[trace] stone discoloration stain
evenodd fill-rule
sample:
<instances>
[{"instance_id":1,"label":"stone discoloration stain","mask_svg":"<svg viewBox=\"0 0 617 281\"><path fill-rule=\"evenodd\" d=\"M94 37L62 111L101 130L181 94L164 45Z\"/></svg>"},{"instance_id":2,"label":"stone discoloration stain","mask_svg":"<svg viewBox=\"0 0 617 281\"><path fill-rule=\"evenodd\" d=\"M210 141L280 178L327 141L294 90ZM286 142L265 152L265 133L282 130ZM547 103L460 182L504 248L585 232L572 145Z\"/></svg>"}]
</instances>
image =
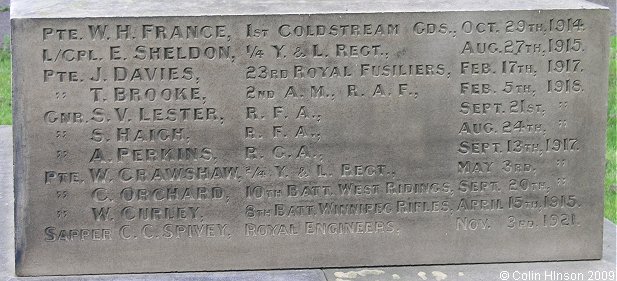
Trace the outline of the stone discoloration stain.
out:
<instances>
[{"instance_id":1,"label":"stone discoloration stain","mask_svg":"<svg viewBox=\"0 0 617 281\"><path fill-rule=\"evenodd\" d=\"M442 272L438 271L432 271L432 275L434 276L437 281L441 281L447 279L448 275Z\"/></svg>"},{"instance_id":2,"label":"stone discoloration stain","mask_svg":"<svg viewBox=\"0 0 617 281\"><path fill-rule=\"evenodd\" d=\"M335 272L334 275L337 279L339 281L338 279L341 278L350 279L354 279L358 277L361 277L375 275L375 276L380 275L385 273L385 272L381 270L377 270L368 269L364 270L357 271L339 272Z\"/></svg>"}]
</instances>

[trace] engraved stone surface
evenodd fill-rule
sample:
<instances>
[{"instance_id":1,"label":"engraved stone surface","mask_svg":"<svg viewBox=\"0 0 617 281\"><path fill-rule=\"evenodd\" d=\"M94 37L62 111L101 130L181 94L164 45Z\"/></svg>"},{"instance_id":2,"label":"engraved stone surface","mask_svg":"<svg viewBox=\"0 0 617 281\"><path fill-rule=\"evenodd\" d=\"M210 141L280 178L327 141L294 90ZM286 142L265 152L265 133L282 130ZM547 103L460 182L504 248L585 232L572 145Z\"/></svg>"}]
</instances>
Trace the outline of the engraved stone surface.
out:
<instances>
[{"instance_id":1,"label":"engraved stone surface","mask_svg":"<svg viewBox=\"0 0 617 281\"><path fill-rule=\"evenodd\" d=\"M512 279L523 274L532 272L536 273L561 274L581 274L587 277L577 279L615 280L615 246L616 238L615 224L605 219L604 226L604 237L603 256L601 260L571 261L567 262L476 264L429 266L425 265L415 266L399 266L391 268L365 268L355 269L351 268L333 269L254 271L204 272L174 273L142 274L84 275L77 276L39 277L15 277L14 260L13 188L12 161L12 131L11 126L0 126L0 143L6 144L0 147L0 213L7 215L0 217L0 280L7 281L25 280L30 281L117 281L121 280L142 281L151 281L155 280L174 281L253 281L257 280L272 281L322 281L326 280L341 281L341 275L352 276L352 272L363 273L355 278L343 280L408 280L423 280L420 276L426 276L428 280L435 280L432 272L439 272L448 276L449 280L495 280L503 270L512 274ZM540 281L548 278L535 278Z\"/></svg>"},{"instance_id":2,"label":"engraved stone surface","mask_svg":"<svg viewBox=\"0 0 617 281\"><path fill-rule=\"evenodd\" d=\"M545 4L534 1L377 1L261 2L193 1L181 4L158 1L14 1L12 8L15 125L16 267L17 275L47 275L431 264L596 259L602 256L602 209L609 10L580 0Z\"/></svg>"}]
</instances>

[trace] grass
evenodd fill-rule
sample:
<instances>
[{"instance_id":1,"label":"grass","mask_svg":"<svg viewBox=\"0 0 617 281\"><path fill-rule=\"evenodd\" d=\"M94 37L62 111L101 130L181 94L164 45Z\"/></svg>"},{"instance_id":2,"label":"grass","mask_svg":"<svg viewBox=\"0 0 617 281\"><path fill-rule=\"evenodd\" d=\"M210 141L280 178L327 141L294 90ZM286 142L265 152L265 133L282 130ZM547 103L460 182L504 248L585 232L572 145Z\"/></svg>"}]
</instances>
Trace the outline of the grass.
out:
<instances>
[{"instance_id":1,"label":"grass","mask_svg":"<svg viewBox=\"0 0 617 281\"><path fill-rule=\"evenodd\" d=\"M609 89L607 138L605 186L605 217L614 222L617 223L617 37L613 36L611 39L611 53L610 64Z\"/></svg>"},{"instance_id":2,"label":"grass","mask_svg":"<svg viewBox=\"0 0 617 281\"><path fill-rule=\"evenodd\" d=\"M617 72L617 37L613 36L611 39L611 50L609 86L609 104L608 117L606 163L605 192L605 217L617 224ZM0 50L0 125L12 125L11 98L11 60L10 53L4 50Z\"/></svg>"},{"instance_id":3,"label":"grass","mask_svg":"<svg viewBox=\"0 0 617 281\"><path fill-rule=\"evenodd\" d=\"M12 90L11 83L11 57L9 52L4 50L0 50L0 125L8 125L12 124L11 97Z\"/></svg>"}]
</instances>

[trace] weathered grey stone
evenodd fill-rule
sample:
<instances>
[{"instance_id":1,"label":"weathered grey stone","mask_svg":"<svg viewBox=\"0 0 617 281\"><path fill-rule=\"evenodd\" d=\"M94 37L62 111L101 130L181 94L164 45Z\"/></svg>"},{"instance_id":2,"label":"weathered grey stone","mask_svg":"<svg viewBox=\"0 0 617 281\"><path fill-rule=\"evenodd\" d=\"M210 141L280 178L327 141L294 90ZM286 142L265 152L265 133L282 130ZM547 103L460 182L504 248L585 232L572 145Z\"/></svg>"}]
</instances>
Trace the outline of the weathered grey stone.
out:
<instances>
[{"instance_id":1,"label":"weathered grey stone","mask_svg":"<svg viewBox=\"0 0 617 281\"><path fill-rule=\"evenodd\" d=\"M615 224L605 219L604 229L603 260L591 261L532 263L488 264L436 266L418 266L387 268L330 269L326 270L296 271L276 271L205 273L148 274L66 277L29 277L28 281L85 280L100 281L123 280L130 281L151 280L210 280L214 281L229 280L267 280L322 281L326 278L334 281L344 273L347 276L353 276L351 272L362 273L351 279L356 281L369 280L423 280L421 276L426 276L428 280L437 280L434 274L441 277L440 273L448 275L448 280L497 280L501 272L505 271L511 275L531 272L536 273L566 273L601 274L615 272L616 252L615 248L616 234ZM0 220L0 280L23 280L27 278L16 278L14 272L13 214L12 163L11 126L0 126L0 143L6 144L0 147L0 213L5 214ZM546 278L541 278L537 280L546 280Z\"/></svg>"},{"instance_id":2,"label":"weathered grey stone","mask_svg":"<svg viewBox=\"0 0 617 281\"><path fill-rule=\"evenodd\" d=\"M103 2L92 0L51 0L47 1L14 1L11 5L11 18L74 18L97 17L140 17L165 16L238 15L306 14L353 13L412 12L467 11L543 10L578 9L597 9L603 6L584 1L576 0L564 0L558 2L529 0L497 1L490 3L480 0L405 0L401 1L381 0L369 2L362 0L339 1L335 0L321 0L317 2L295 1L291 5L289 1L279 0L265 0L258 3L251 1L217 1L211 0L193 1L179 5L174 2L161 0L145 1L135 1L111 0Z\"/></svg>"},{"instance_id":3,"label":"weathered grey stone","mask_svg":"<svg viewBox=\"0 0 617 281\"><path fill-rule=\"evenodd\" d=\"M124 280L129 281L150 281L154 280L177 281L193 281L197 280L208 281L284 281L292 280L297 281L325 281L325 276L321 270L291 270L269 271L255 271L204 273L144 274L132 275L113 275L58 277L16 278L15 273L14 253L15 255L13 210L14 206L13 195L13 176L12 155L13 151L11 126L0 126L0 172L0 215L0 261L0 280L5 281L11 280L50 281L75 281L79 280L104 281Z\"/></svg>"},{"instance_id":4,"label":"weathered grey stone","mask_svg":"<svg viewBox=\"0 0 617 281\"><path fill-rule=\"evenodd\" d=\"M298 268L597 259L602 257L602 187L606 118L608 9L579 0L546 4L539 1L498 2L474 1L355 1L309 2L231 2L195 1L180 4L168 1L16 1L12 8L15 124L16 268L18 275L47 275Z\"/></svg>"},{"instance_id":5,"label":"weathered grey stone","mask_svg":"<svg viewBox=\"0 0 617 281\"><path fill-rule=\"evenodd\" d=\"M424 266L391 267L379 268L356 268L324 269L327 280L336 281L346 280L355 281L370 281L375 280L388 281L392 280L421 281L451 280L462 281L489 280L538 280L617 280L616 259L616 233L615 224L605 219L604 226L604 252L601 260L528 263L509 263Z\"/></svg>"},{"instance_id":6,"label":"weathered grey stone","mask_svg":"<svg viewBox=\"0 0 617 281\"><path fill-rule=\"evenodd\" d=\"M615 0L588 0L591 2L599 4L605 6L609 8L611 12L611 24L610 22L611 28L611 34L614 35L616 30L617 24L617 19L616 15L617 11L617 1Z\"/></svg>"},{"instance_id":7,"label":"weathered grey stone","mask_svg":"<svg viewBox=\"0 0 617 281\"><path fill-rule=\"evenodd\" d=\"M3 215L0 218L0 267L1 277L5 279L13 275L14 269L14 231L13 214L14 203L13 188L13 158L12 133L11 126L0 126L0 159L0 211Z\"/></svg>"},{"instance_id":8,"label":"weathered grey stone","mask_svg":"<svg viewBox=\"0 0 617 281\"><path fill-rule=\"evenodd\" d=\"M354 269L350 268L322 270L237 272L207 273L144 274L134 275L118 275L43 277L17 278L14 273L13 210L12 167L11 163L12 153L11 126L0 126L0 143L6 144L0 147L0 201L0 213L5 214L0 220L0 280L27 280L31 281L80 280L105 281L118 280L134 281L145 280L210 280L214 281L227 280L267 280L322 281L326 278L334 281L344 275L350 277L356 272L355 278L347 279L356 281L369 280L423 280L421 276L425 276L429 280L437 280L435 276L447 275L449 280L497 280L501 272L505 271L511 275L531 272L536 273L560 273L609 274L615 270L615 252L616 232L615 225L609 221L605 219L604 229L603 260L591 261L535 263L487 264L436 266L417 266L386 268L362 268ZM537 280L546 280L544 277Z\"/></svg>"}]
</instances>

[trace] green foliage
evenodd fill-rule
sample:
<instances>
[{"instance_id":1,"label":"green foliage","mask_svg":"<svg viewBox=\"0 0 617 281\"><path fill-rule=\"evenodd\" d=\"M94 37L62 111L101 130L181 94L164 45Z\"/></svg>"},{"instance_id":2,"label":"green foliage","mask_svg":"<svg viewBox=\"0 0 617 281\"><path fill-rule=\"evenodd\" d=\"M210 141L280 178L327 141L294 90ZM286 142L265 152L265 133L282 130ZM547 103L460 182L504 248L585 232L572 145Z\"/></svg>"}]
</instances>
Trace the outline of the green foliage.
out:
<instances>
[{"instance_id":1,"label":"green foliage","mask_svg":"<svg viewBox=\"0 0 617 281\"><path fill-rule=\"evenodd\" d=\"M2 51L10 52L11 42L11 40L10 35L5 35L2 41Z\"/></svg>"},{"instance_id":2,"label":"green foliage","mask_svg":"<svg viewBox=\"0 0 617 281\"><path fill-rule=\"evenodd\" d=\"M12 99L11 74L11 55L8 51L0 50L0 125L8 125L12 124L12 113L11 109Z\"/></svg>"},{"instance_id":3,"label":"green foliage","mask_svg":"<svg viewBox=\"0 0 617 281\"><path fill-rule=\"evenodd\" d=\"M610 64L609 87L608 116L607 139L606 162L605 191L605 217L612 221L617 223L617 37L613 36L611 39L611 51Z\"/></svg>"}]
</instances>

